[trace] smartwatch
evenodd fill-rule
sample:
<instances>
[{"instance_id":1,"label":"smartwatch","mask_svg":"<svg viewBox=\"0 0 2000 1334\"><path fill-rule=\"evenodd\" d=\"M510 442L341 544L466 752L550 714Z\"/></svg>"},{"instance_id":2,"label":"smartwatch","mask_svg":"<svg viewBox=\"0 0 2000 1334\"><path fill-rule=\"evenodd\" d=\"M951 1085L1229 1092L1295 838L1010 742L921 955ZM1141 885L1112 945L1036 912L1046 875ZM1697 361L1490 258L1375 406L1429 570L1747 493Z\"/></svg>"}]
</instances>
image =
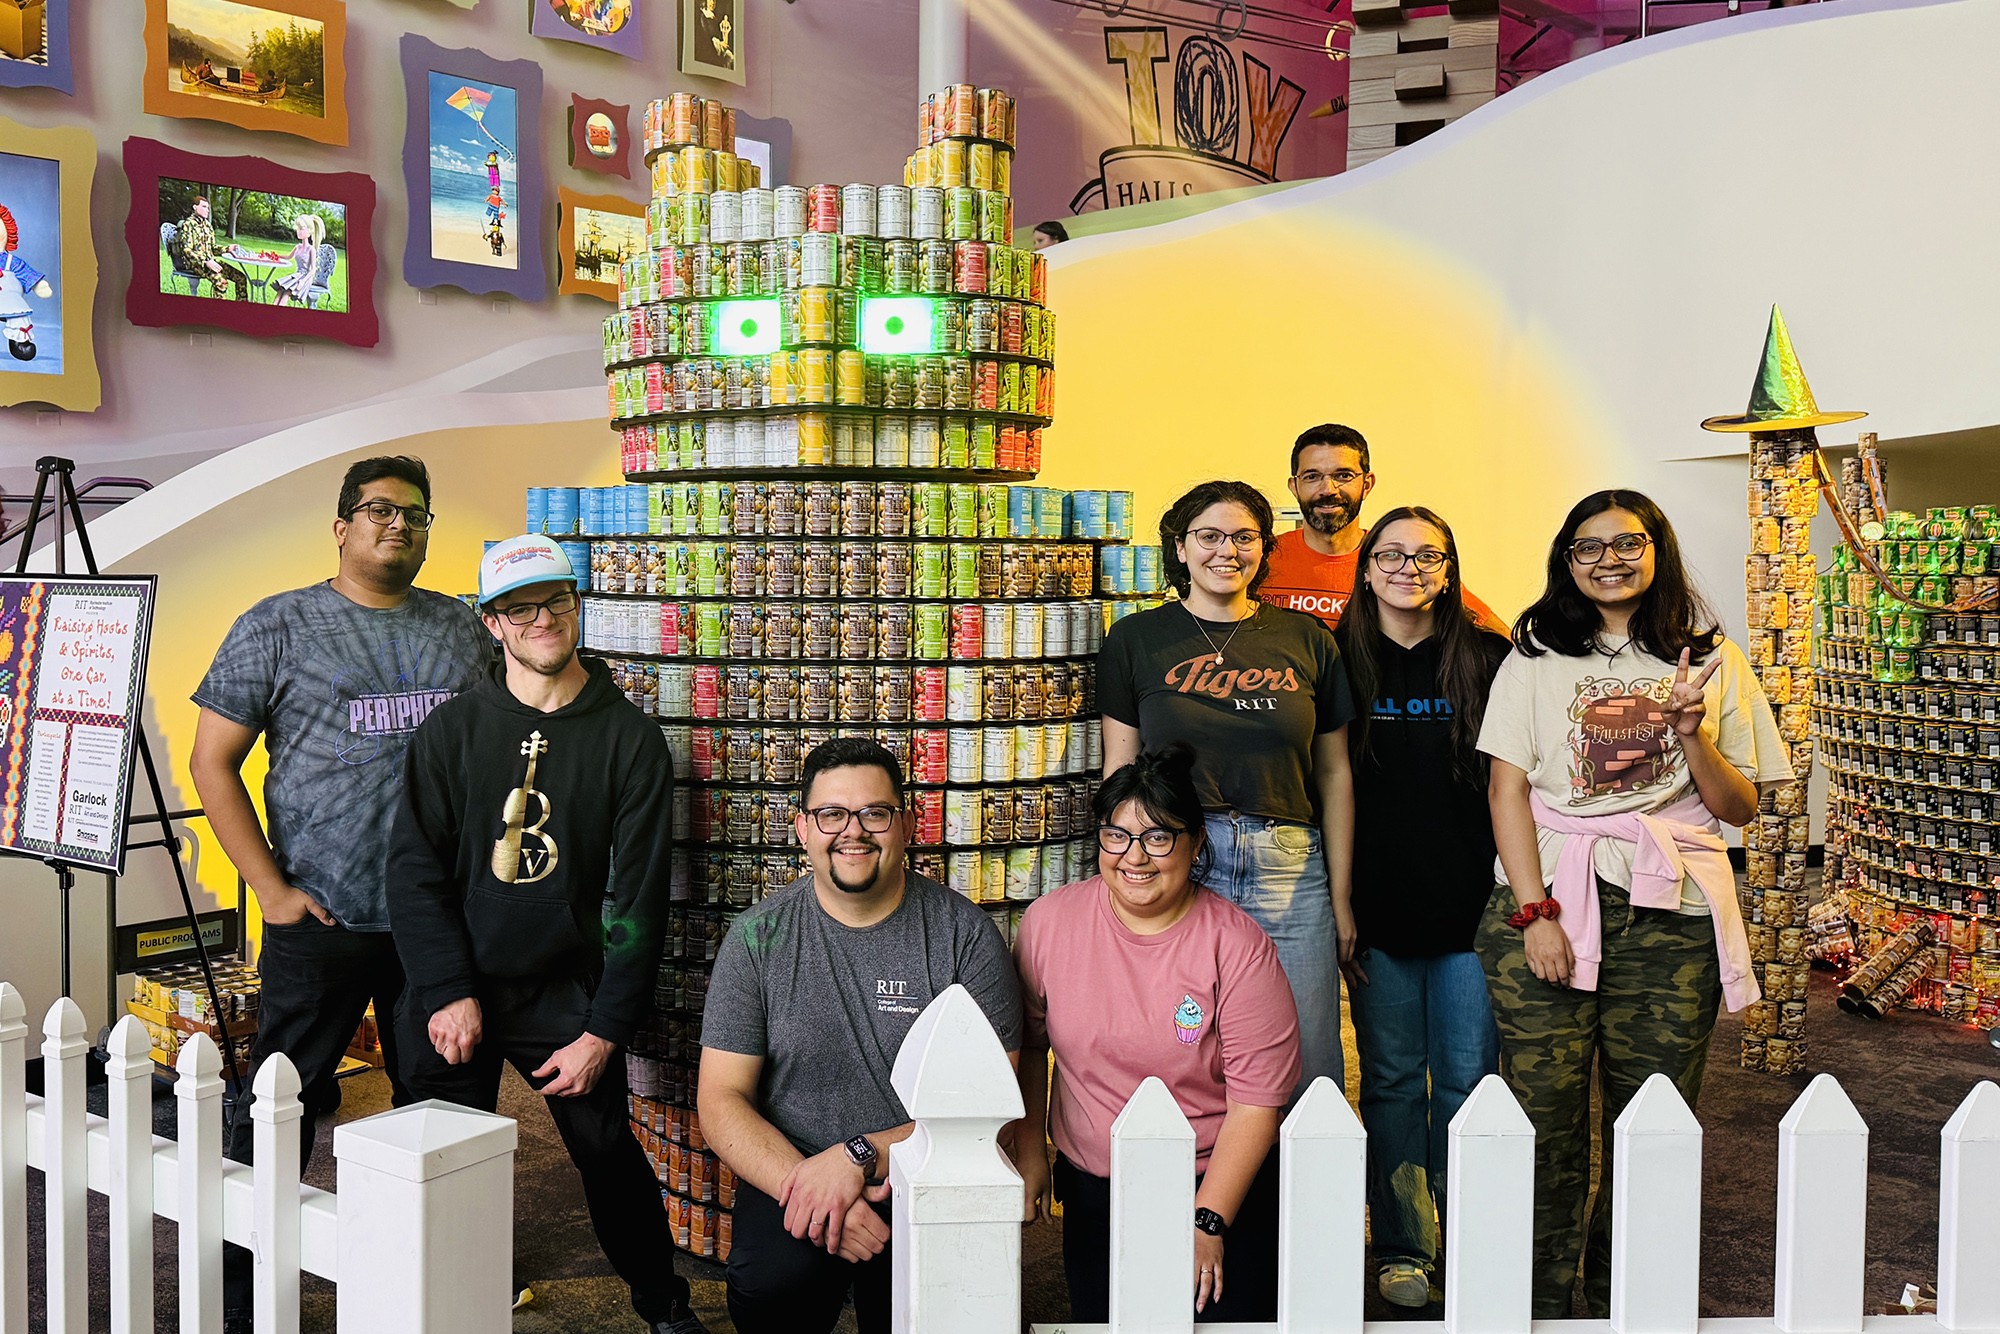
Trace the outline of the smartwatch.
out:
<instances>
[{"instance_id":1,"label":"smartwatch","mask_svg":"<svg viewBox=\"0 0 2000 1334\"><path fill-rule=\"evenodd\" d=\"M858 1135L845 1142L844 1149L851 1162L863 1171L865 1180L871 1183L876 1180L876 1169L879 1157L877 1150L866 1135Z\"/></svg>"},{"instance_id":2,"label":"smartwatch","mask_svg":"<svg viewBox=\"0 0 2000 1334\"><path fill-rule=\"evenodd\" d=\"M1222 1236L1228 1225L1218 1212L1207 1208L1197 1208L1194 1213L1194 1225L1195 1229L1211 1236Z\"/></svg>"}]
</instances>

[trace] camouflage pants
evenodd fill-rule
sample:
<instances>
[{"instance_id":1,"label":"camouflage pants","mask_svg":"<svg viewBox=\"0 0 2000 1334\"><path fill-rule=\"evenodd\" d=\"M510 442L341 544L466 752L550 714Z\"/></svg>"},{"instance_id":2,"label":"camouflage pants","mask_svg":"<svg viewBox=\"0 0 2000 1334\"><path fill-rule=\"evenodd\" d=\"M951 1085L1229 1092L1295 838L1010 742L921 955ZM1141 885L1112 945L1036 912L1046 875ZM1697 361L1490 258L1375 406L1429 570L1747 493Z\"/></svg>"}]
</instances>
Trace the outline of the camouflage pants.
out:
<instances>
[{"instance_id":1,"label":"camouflage pants","mask_svg":"<svg viewBox=\"0 0 2000 1334\"><path fill-rule=\"evenodd\" d=\"M1505 923L1517 905L1507 887L1497 887L1479 929L1476 947L1486 971L1501 1042L1501 1070L1536 1131L1535 1162L1533 1315L1536 1319L1569 1317L1581 1252L1586 1304L1592 1317L1608 1316L1612 1177L1611 1127L1647 1077L1658 1071L1672 1079L1691 1108L1697 1099L1722 988L1711 919L1632 907L1624 889L1598 881L1604 952L1596 992L1557 987L1535 978L1526 961L1520 932ZM1594 1211L1589 1200L1593 1127L1601 1146L1601 1171ZM1593 1062L1602 1091L1595 1128L1591 1116Z\"/></svg>"}]
</instances>

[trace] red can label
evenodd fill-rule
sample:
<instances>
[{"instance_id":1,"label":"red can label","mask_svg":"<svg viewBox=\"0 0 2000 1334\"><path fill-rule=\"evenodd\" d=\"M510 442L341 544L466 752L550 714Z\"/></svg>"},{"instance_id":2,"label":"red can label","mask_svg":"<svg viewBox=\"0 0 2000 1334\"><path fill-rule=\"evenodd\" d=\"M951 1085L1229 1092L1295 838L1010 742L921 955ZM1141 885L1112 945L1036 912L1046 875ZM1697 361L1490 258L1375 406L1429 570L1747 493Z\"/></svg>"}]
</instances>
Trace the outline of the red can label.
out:
<instances>
[{"instance_id":1,"label":"red can label","mask_svg":"<svg viewBox=\"0 0 2000 1334\"><path fill-rule=\"evenodd\" d=\"M961 293L984 294L987 290L988 265L986 244L978 241L957 241L954 247L954 288Z\"/></svg>"},{"instance_id":2,"label":"red can label","mask_svg":"<svg viewBox=\"0 0 2000 1334\"><path fill-rule=\"evenodd\" d=\"M947 757L946 732L942 729L921 729L913 734L911 765L912 781L919 784L943 783L946 779ZM934 669L939 672L941 681L942 669Z\"/></svg>"},{"instance_id":3,"label":"red can label","mask_svg":"<svg viewBox=\"0 0 2000 1334\"><path fill-rule=\"evenodd\" d=\"M947 669L942 666L927 666L914 669L912 688L914 718L919 721L942 721L946 719ZM940 756L944 754L944 733L940 731L936 733Z\"/></svg>"},{"instance_id":4,"label":"red can label","mask_svg":"<svg viewBox=\"0 0 2000 1334\"><path fill-rule=\"evenodd\" d=\"M943 793L935 790L913 793L916 818L916 842L920 844L936 845L943 843L944 823L944 812Z\"/></svg>"},{"instance_id":5,"label":"red can label","mask_svg":"<svg viewBox=\"0 0 2000 1334\"><path fill-rule=\"evenodd\" d=\"M833 234L839 231L841 211L839 186L822 184L810 187L807 192L806 226L808 231Z\"/></svg>"},{"instance_id":6,"label":"red can label","mask_svg":"<svg viewBox=\"0 0 2000 1334\"><path fill-rule=\"evenodd\" d=\"M952 656L963 659L974 659L984 656L984 608L977 604L961 604L951 608L951 627L950 652Z\"/></svg>"}]
</instances>

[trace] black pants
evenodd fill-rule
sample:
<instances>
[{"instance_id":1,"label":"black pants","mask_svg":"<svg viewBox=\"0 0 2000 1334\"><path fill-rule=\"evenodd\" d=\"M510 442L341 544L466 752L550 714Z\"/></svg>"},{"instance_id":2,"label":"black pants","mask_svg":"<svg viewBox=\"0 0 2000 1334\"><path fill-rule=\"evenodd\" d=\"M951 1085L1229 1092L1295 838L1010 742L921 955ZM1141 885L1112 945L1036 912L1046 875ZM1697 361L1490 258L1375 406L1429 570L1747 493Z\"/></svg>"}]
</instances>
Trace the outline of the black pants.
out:
<instances>
[{"instance_id":1,"label":"black pants","mask_svg":"<svg viewBox=\"0 0 2000 1334\"><path fill-rule=\"evenodd\" d=\"M689 1286L673 1269L673 1238L659 1184L628 1123L626 1066L621 1052L614 1054L589 1094L546 1098L546 1106L580 1176L595 1235L611 1267L630 1288L633 1307L642 1320L655 1323L683 1315L690 1298ZM496 1111L503 1062L510 1064L537 1090L550 1081L532 1076L554 1052L582 1037L591 997L584 980L568 977L481 983L482 1037L469 1063L447 1065L428 1037L429 1012L413 1003L404 1006L399 1018L404 1077L413 1098L438 1099L489 1112Z\"/></svg>"},{"instance_id":2,"label":"black pants","mask_svg":"<svg viewBox=\"0 0 2000 1334\"><path fill-rule=\"evenodd\" d=\"M412 1100L401 1081L393 1029L405 976L389 932L357 932L325 925L309 913L296 924L266 924L258 965L262 986L258 1031L253 1047L253 1074L271 1054L283 1052L298 1070L305 1113L299 1124L302 1170L312 1155L316 1117L338 1106L335 1074L371 1000L375 1007L393 1103L399 1107ZM253 1261L248 1250L231 1244L225 1248L225 1308L249 1311L253 1297ZM247 1164L253 1161L254 1124L250 1111L250 1084L245 1082L243 1103L236 1108L225 1148L230 1159Z\"/></svg>"},{"instance_id":3,"label":"black pants","mask_svg":"<svg viewBox=\"0 0 2000 1334\"><path fill-rule=\"evenodd\" d=\"M1259 1170L1224 1239L1223 1295L1195 1316L1196 1323L1271 1322L1277 1317L1278 1199L1278 1154L1274 1147ZM1109 1320L1110 1180L1083 1172L1059 1153L1053 1169L1053 1190L1063 1206L1062 1226L1065 1270L1070 1294L1071 1320L1076 1323L1103 1323ZM1187 1224L1193 1231L1192 1205Z\"/></svg>"},{"instance_id":4,"label":"black pants","mask_svg":"<svg viewBox=\"0 0 2000 1334\"><path fill-rule=\"evenodd\" d=\"M887 1247L873 1260L858 1264L841 1259L809 1241L793 1237L784 1228L784 1213L774 1199L739 1180L733 1214L733 1245L727 1273L727 1305L738 1334L828 1334L836 1325L851 1288L859 1334L887 1334L891 1323L891 1250ZM889 1212L887 1203L874 1206L885 1219Z\"/></svg>"}]
</instances>

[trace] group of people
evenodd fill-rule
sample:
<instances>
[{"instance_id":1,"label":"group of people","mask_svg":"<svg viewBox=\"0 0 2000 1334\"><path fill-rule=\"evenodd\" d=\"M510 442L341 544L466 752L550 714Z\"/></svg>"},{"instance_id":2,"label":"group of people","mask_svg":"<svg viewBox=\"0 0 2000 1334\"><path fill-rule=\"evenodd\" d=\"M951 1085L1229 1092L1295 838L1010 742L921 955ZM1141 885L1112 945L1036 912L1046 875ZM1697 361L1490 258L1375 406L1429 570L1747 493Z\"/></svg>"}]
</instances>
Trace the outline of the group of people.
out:
<instances>
[{"instance_id":1,"label":"group of people","mask_svg":"<svg viewBox=\"0 0 2000 1334\"><path fill-rule=\"evenodd\" d=\"M1753 671L1692 586L1670 523L1643 494L1600 491L1574 506L1549 545L1545 589L1510 630L1469 592L1450 526L1419 506L1359 520L1375 479L1365 438L1330 424L1299 436L1287 480L1305 525L1280 537L1269 500L1241 481L1204 482L1167 509L1159 530L1174 601L1116 622L1098 663L1105 769L1095 800L1099 874L1045 894L1024 913L1013 954L982 910L908 866L913 820L896 757L869 739L836 738L806 757L793 827L809 870L735 919L714 962L701 1035L697 1109L706 1141L738 1177L727 1306L743 1334L831 1331L850 1296L863 1332L890 1327L888 1149L914 1129L889 1080L897 1051L923 1007L954 982L969 989L1017 1066L1026 1114L1002 1136L1023 1180L1026 1222L1060 1204L1073 1319L1108 1318L1111 1124L1144 1078L1161 1078L1196 1131L1192 1290L1199 1322L1276 1318L1278 1125L1315 1078L1345 1079L1339 1012L1343 976L1356 1032L1375 1285L1391 1304L1427 1305L1440 1274L1448 1122L1482 1076L1501 1068L1536 1128L1536 1316L1567 1316L1579 1278L1591 1314L1608 1310L1608 1201L1589 1214L1592 1064L1601 1067L1600 1129L1657 1070L1695 1101L1717 1006L1756 995L1720 823L1744 824L1791 764ZM334 524L340 574L257 605L232 630L200 690L194 777L221 842L256 893L266 921L258 1060L282 1049L299 1065L310 1109L325 1110L339 1053L372 998L395 1094L493 1107L503 1059L544 1094L581 1176L599 1240L643 1319L665 1334L698 1332L652 1175L626 1123L623 1047L648 1006L663 924L672 762L655 726L617 693L601 663L579 657L576 581L556 544L532 535L496 545L481 562L480 615L413 586L431 521L428 479L414 459L376 459L349 471ZM271 753L265 834L240 769L260 733Z\"/></svg>"}]
</instances>

